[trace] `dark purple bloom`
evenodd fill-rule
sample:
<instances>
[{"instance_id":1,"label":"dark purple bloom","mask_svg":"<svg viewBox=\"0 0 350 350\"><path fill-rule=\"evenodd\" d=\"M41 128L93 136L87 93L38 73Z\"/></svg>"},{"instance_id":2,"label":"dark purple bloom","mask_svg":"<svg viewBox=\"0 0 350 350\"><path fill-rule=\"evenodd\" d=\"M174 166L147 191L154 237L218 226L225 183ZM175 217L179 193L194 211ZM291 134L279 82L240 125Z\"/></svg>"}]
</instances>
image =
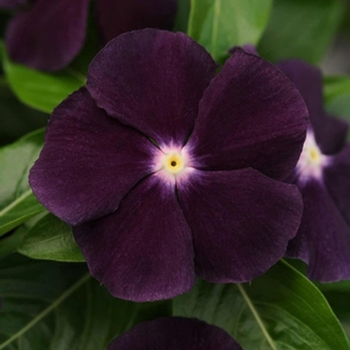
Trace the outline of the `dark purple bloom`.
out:
<instances>
[{"instance_id":1,"label":"dark purple bloom","mask_svg":"<svg viewBox=\"0 0 350 350\"><path fill-rule=\"evenodd\" d=\"M18 13L9 24L6 34L6 46L11 59L36 69L48 71L55 71L66 67L76 56L80 52L85 39L89 4L90 0L0 0L0 6L9 7L14 7L30 1L33 5ZM164 29L171 29L176 11L177 5L177 0L97 0L97 20L103 42L105 43L120 34L127 31L149 27Z\"/></svg>"},{"instance_id":2,"label":"dark purple bloom","mask_svg":"<svg viewBox=\"0 0 350 350\"><path fill-rule=\"evenodd\" d=\"M301 225L297 236L289 245L287 256L304 260L309 265L308 276L313 279L323 282L330 282L350 278L350 145L346 143L348 124L343 121L327 115L323 107L322 80L321 72L316 68L306 63L294 60L278 63L279 68L293 81L303 96L309 110L311 123L301 156L295 170L292 181L297 184L303 196L304 204L304 211Z\"/></svg>"},{"instance_id":3,"label":"dark purple bloom","mask_svg":"<svg viewBox=\"0 0 350 350\"><path fill-rule=\"evenodd\" d=\"M192 319L177 317L168 317L142 323L117 338L108 346L108 350L143 350L147 349L186 350L242 350L241 346L225 331L217 326L211 325L197 319Z\"/></svg>"},{"instance_id":4,"label":"dark purple bloom","mask_svg":"<svg viewBox=\"0 0 350 350\"><path fill-rule=\"evenodd\" d=\"M260 58L237 49L217 76L217 66L205 49L184 34L147 29L124 34L113 40L96 56L89 68L87 86L72 95L55 109L48 126L44 148L30 175L30 183L40 202L55 214L73 226L75 238L85 257L92 274L116 296L137 301L143 301L169 298L189 290L195 281L195 273L210 282L245 282L261 275L284 255L289 240L294 237L299 226L302 212L302 201L296 186L280 182L293 171L300 154L306 133L307 109L299 93L291 82L279 70Z\"/></svg>"}]
</instances>

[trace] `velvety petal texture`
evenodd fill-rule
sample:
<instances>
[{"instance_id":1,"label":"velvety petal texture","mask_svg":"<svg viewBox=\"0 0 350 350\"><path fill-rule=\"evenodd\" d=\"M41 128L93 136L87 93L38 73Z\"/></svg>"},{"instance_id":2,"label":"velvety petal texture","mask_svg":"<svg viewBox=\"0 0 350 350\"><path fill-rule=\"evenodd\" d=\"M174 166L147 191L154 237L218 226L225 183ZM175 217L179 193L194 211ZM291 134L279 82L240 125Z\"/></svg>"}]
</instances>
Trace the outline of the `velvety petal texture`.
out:
<instances>
[{"instance_id":1,"label":"velvety petal texture","mask_svg":"<svg viewBox=\"0 0 350 350\"><path fill-rule=\"evenodd\" d=\"M85 223L74 228L74 236L86 259L91 272L114 296L135 301L149 301L170 298L188 291L195 284L194 263L194 256L191 232L176 199L174 186L165 186L157 176L153 175L135 187L122 202L119 209L114 213L95 221Z\"/></svg>"},{"instance_id":2,"label":"velvety petal texture","mask_svg":"<svg viewBox=\"0 0 350 350\"><path fill-rule=\"evenodd\" d=\"M44 147L39 158L31 170L29 180L32 188L39 201L50 211L65 221L72 225L106 215L117 209L121 198L142 178L151 172L152 150L156 148L151 142L138 132L107 116L103 110L97 107L87 91L84 88L73 94L54 110L47 128Z\"/></svg>"},{"instance_id":3,"label":"velvety petal texture","mask_svg":"<svg viewBox=\"0 0 350 350\"><path fill-rule=\"evenodd\" d=\"M310 119L317 143L324 154L333 154L339 151L344 145L347 137L348 127L348 123L339 119L327 115L323 106L323 90L322 92L323 81L321 71L317 68L305 62L297 60L288 60L277 63L277 67L283 71L293 82L302 95L309 111Z\"/></svg>"},{"instance_id":4,"label":"velvety petal texture","mask_svg":"<svg viewBox=\"0 0 350 350\"><path fill-rule=\"evenodd\" d=\"M332 282L350 278L350 149L348 145L342 150L346 141L348 126L345 122L327 115L323 107L322 78L320 70L305 62L294 60L279 62L278 67L292 80L301 93L308 107L311 122L303 151L291 181L298 185L303 197L304 210L301 224L296 238L290 242L286 256L304 260L308 265L308 274L309 278L323 282Z\"/></svg>"},{"instance_id":5,"label":"velvety petal texture","mask_svg":"<svg viewBox=\"0 0 350 350\"><path fill-rule=\"evenodd\" d=\"M108 350L169 350L242 350L241 346L225 331L218 327L196 319L191 319L176 317L162 318L147 322L141 323L129 331L117 338L109 345Z\"/></svg>"},{"instance_id":6,"label":"velvety petal texture","mask_svg":"<svg viewBox=\"0 0 350 350\"><path fill-rule=\"evenodd\" d=\"M150 28L167 29L171 30L173 25L177 8L177 0L97 0L97 18L98 22L104 42L106 43L117 36L128 31L146 28Z\"/></svg>"},{"instance_id":7,"label":"velvety petal texture","mask_svg":"<svg viewBox=\"0 0 350 350\"><path fill-rule=\"evenodd\" d=\"M218 75L216 64L205 49L186 35L153 29L145 29L122 34L107 44L90 64L86 87L75 93L56 108L49 123L43 151L30 173L30 183L40 202L53 213L72 225L75 239L82 251L91 272L116 297L136 301L151 301L170 298L188 291L195 283L195 273L211 282L246 282L262 274L285 254L288 241L295 237L302 216L302 201L296 186L280 182L293 170L302 149L307 127L307 110L301 95L281 71L260 58L237 49Z\"/></svg>"},{"instance_id":8,"label":"velvety petal texture","mask_svg":"<svg viewBox=\"0 0 350 350\"><path fill-rule=\"evenodd\" d=\"M174 33L150 29L137 32L125 33L109 43L95 58L89 67L87 87L99 107L105 109L107 113L124 123L132 126L143 132L161 145L174 143L180 146L184 144L193 128L198 111L198 102L215 74L216 64L204 48L199 45L186 35L182 33Z\"/></svg>"},{"instance_id":9,"label":"velvety petal texture","mask_svg":"<svg viewBox=\"0 0 350 350\"><path fill-rule=\"evenodd\" d=\"M62 69L70 63L75 57L83 46L86 32L87 19L89 0L57 0L53 1L43 0L37 0L32 8L15 16L9 24L6 34L6 46L11 59L36 69L47 71L54 71Z\"/></svg>"},{"instance_id":10,"label":"velvety petal texture","mask_svg":"<svg viewBox=\"0 0 350 350\"><path fill-rule=\"evenodd\" d=\"M307 119L308 113L299 93L291 82L278 70L267 62L255 55L249 54L240 49L236 49L232 56L228 59L220 73L216 78L212 80L199 104L199 113L195 128L188 145L194 155L195 167L207 170L230 170L251 167L274 179L282 180L291 173L299 157L306 134Z\"/></svg>"},{"instance_id":11,"label":"velvety petal texture","mask_svg":"<svg viewBox=\"0 0 350 350\"><path fill-rule=\"evenodd\" d=\"M302 259L309 265L308 270L308 278L323 282L332 282L350 278L350 227L343 218L338 209L330 197L322 182L315 180L310 180L305 185L300 187L304 202L304 210L301 225L297 237L290 244L288 248L287 257L296 257Z\"/></svg>"},{"instance_id":12,"label":"velvety petal texture","mask_svg":"<svg viewBox=\"0 0 350 350\"><path fill-rule=\"evenodd\" d=\"M196 271L199 276L208 281L218 283L239 283L249 281L265 272L283 256L287 248L287 242L295 236L299 225L302 213L302 199L296 186L275 181L252 169L244 169L233 171L211 172L198 171L185 182L179 184L178 189L179 200L185 216L192 230L194 240Z\"/></svg>"}]
</instances>

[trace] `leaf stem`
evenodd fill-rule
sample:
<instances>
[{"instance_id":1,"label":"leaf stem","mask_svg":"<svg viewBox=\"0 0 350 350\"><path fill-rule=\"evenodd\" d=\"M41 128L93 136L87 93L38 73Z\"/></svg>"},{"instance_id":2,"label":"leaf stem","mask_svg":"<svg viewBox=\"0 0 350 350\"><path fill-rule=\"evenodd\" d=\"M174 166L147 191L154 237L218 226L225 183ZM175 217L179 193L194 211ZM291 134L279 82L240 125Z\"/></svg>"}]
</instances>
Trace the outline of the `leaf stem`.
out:
<instances>
[{"instance_id":1,"label":"leaf stem","mask_svg":"<svg viewBox=\"0 0 350 350\"><path fill-rule=\"evenodd\" d=\"M29 190L25 192L10 204L4 208L4 209L0 211L0 217L2 216L9 211L19 203L26 198L32 193L32 190L30 188Z\"/></svg>"},{"instance_id":2,"label":"leaf stem","mask_svg":"<svg viewBox=\"0 0 350 350\"><path fill-rule=\"evenodd\" d=\"M242 295L249 308L257 322L269 345L270 345L272 350L278 350L273 340L269 334L263 323L258 313L248 295L245 291L243 286L238 284L236 286Z\"/></svg>"},{"instance_id":3,"label":"leaf stem","mask_svg":"<svg viewBox=\"0 0 350 350\"><path fill-rule=\"evenodd\" d=\"M90 279L91 275L87 273L68 289L49 306L45 309L39 314L31 321L25 326L7 340L4 343L0 344L0 349L4 349L8 345L14 341L28 331L57 307L63 302L72 294Z\"/></svg>"}]
</instances>

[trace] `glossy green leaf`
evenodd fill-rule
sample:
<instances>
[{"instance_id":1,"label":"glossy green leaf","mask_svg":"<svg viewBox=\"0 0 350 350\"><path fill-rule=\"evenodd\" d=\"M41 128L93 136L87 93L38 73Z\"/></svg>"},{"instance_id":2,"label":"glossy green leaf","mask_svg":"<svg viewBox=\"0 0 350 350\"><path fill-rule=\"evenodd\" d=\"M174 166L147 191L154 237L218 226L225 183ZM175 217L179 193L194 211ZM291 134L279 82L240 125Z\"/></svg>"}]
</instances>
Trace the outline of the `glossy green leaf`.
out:
<instances>
[{"instance_id":1,"label":"glossy green leaf","mask_svg":"<svg viewBox=\"0 0 350 350\"><path fill-rule=\"evenodd\" d=\"M350 337L350 305L349 301L350 295L350 281L342 281L340 282L323 284L319 283L317 285L324 295L331 306L336 315L339 319L349 339Z\"/></svg>"},{"instance_id":2,"label":"glossy green leaf","mask_svg":"<svg viewBox=\"0 0 350 350\"><path fill-rule=\"evenodd\" d=\"M28 181L28 176L29 170L38 156L43 143L44 131L40 130L29 134L13 144L0 149L0 181L0 236L16 227L31 217L45 209L38 203L29 186Z\"/></svg>"},{"instance_id":3,"label":"glossy green leaf","mask_svg":"<svg viewBox=\"0 0 350 350\"><path fill-rule=\"evenodd\" d=\"M53 215L49 213L42 218L31 227L18 248L18 252L34 259L41 259L61 261L72 262L81 262L85 260L74 240L71 227Z\"/></svg>"},{"instance_id":4,"label":"glossy green leaf","mask_svg":"<svg viewBox=\"0 0 350 350\"><path fill-rule=\"evenodd\" d=\"M232 284L222 285L215 285L200 281L188 294L175 298L173 304L174 314L190 317L196 317L217 325L228 331L242 346L246 350L336 350L350 350L350 345L339 323L322 294L315 286L296 270L285 262L279 262L264 275L248 284L236 285Z\"/></svg>"},{"instance_id":5,"label":"glossy green leaf","mask_svg":"<svg viewBox=\"0 0 350 350\"><path fill-rule=\"evenodd\" d=\"M49 73L38 71L17 63L10 61L6 55L3 56L3 65L7 81L15 95L24 103L34 108L44 112L51 113L56 106L70 94L85 84L85 77L70 67L61 72L57 73Z\"/></svg>"},{"instance_id":6,"label":"glossy green leaf","mask_svg":"<svg viewBox=\"0 0 350 350\"><path fill-rule=\"evenodd\" d=\"M26 233L26 230L21 226L13 232L10 233L1 237L0 238L0 258L16 251L18 246L19 246L24 237Z\"/></svg>"},{"instance_id":7,"label":"glossy green leaf","mask_svg":"<svg viewBox=\"0 0 350 350\"><path fill-rule=\"evenodd\" d=\"M335 76L333 77L326 77L324 82L325 100L326 106L328 111L333 115L350 119L350 76Z\"/></svg>"},{"instance_id":8,"label":"glossy green leaf","mask_svg":"<svg viewBox=\"0 0 350 350\"><path fill-rule=\"evenodd\" d=\"M252 44L256 44L263 33L269 17L272 0L192 0L190 17L188 29L188 34L202 45L211 53L215 60L221 63L229 56L229 49L237 45Z\"/></svg>"},{"instance_id":9,"label":"glossy green leaf","mask_svg":"<svg viewBox=\"0 0 350 350\"><path fill-rule=\"evenodd\" d=\"M31 260L27 258L11 256L0 261L0 292L3 306L0 312L0 349L9 350L105 350L108 343L115 337L142 320L168 315L170 311L169 302L149 303L134 303L114 298L98 283L87 273L81 274L85 269L83 264L63 264Z\"/></svg>"},{"instance_id":10,"label":"glossy green leaf","mask_svg":"<svg viewBox=\"0 0 350 350\"><path fill-rule=\"evenodd\" d=\"M334 36L342 18L344 7L344 0L275 0L273 6L269 23L265 32L258 46L258 52L265 58L273 62L289 58L296 58L303 59L312 63L319 63L329 47L329 45Z\"/></svg>"}]
</instances>

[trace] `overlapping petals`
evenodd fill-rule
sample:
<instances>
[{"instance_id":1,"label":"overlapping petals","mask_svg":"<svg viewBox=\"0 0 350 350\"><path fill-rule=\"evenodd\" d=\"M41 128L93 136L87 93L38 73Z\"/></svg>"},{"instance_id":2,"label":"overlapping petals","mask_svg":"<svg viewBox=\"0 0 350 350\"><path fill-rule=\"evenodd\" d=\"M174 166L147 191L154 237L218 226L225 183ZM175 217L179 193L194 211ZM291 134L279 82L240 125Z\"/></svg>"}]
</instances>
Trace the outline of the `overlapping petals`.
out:
<instances>
[{"instance_id":1,"label":"overlapping petals","mask_svg":"<svg viewBox=\"0 0 350 350\"><path fill-rule=\"evenodd\" d=\"M196 271L199 276L206 280L220 283L249 281L262 274L283 255L286 250L288 241L294 237L299 225L302 212L302 200L296 187L278 182L266 177L254 169L243 169L234 171L197 171L189 180L178 185L179 202L184 211L185 216L191 228L194 240Z\"/></svg>"},{"instance_id":2,"label":"overlapping petals","mask_svg":"<svg viewBox=\"0 0 350 350\"><path fill-rule=\"evenodd\" d=\"M84 43L87 29L87 20L90 0L56 0L52 1L42 0L0 0L0 6L5 8L16 9L18 13L9 24L6 34L6 46L11 59L36 69L47 71L55 71L65 68L79 53ZM177 8L177 0L130 0L126 1L114 0L97 0L97 18L101 39L101 44L105 44L111 39L124 32L148 27L166 29L171 29Z\"/></svg>"},{"instance_id":3,"label":"overlapping petals","mask_svg":"<svg viewBox=\"0 0 350 350\"><path fill-rule=\"evenodd\" d=\"M307 121L307 111L300 95L282 73L258 57L237 50L218 76L214 78L216 65L205 50L186 35L148 29L121 35L100 52L90 67L87 88L74 94L57 108L51 119L43 152L30 173L30 183L39 201L64 220L74 224L73 232L93 275L107 287L114 296L139 301L169 298L186 291L193 285L195 273L211 282L238 282L249 281L263 273L284 255L288 241L295 236L301 217L302 207L301 198L295 186L279 182L296 163L305 137ZM272 157L271 170L253 153L266 160ZM265 117L261 112L262 104L266 111ZM259 72L257 79L253 78L254 72ZM276 149L281 144L281 155ZM265 91L260 85L269 85ZM213 156L209 149L212 141Z\"/></svg>"},{"instance_id":4,"label":"overlapping petals","mask_svg":"<svg viewBox=\"0 0 350 350\"><path fill-rule=\"evenodd\" d=\"M308 277L323 282L330 282L350 278L350 159L349 145L345 146L348 127L347 123L326 114L323 107L322 78L320 71L306 63L299 61L292 60L283 62L277 65L295 84L302 94L309 109L311 123L304 149L293 176L293 182L298 185L303 197L304 205L303 217L297 237L291 241L287 253L287 257L300 258L309 264Z\"/></svg>"},{"instance_id":5,"label":"overlapping petals","mask_svg":"<svg viewBox=\"0 0 350 350\"><path fill-rule=\"evenodd\" d=\"M87 87L99 107L103 108L111 116L138 129L156 141L160 145L173 143L183 146L187 140L193 128L198 112L198 102L215 75L217 66L210 55L185 34L181 33L172 34L169 41L169 33L164 31L144 30L135 35L123 35L117 40L111 42L96 56L89 69Z\"/></svg>"},{"instance_id":6,"label":"overlapping petals","mask_svg":"<svg viewBox=\"0 0 350 350\"><path fill-rule=\"evenodd\" d=\"M195 284L194 263L194 256L191 231L176 200L175 187L165 186L157 176L153 175L143 181L132 191L128 194L117 211L96 221L88 222L74 228L75 237L88 263L90 271L112 292L122 298L137 301L150 301L171 298L188 290Z\"/></svg>"},{"instance_id":7,"label":"overlapping petals","mask_svg":"<svg viewBox=\"0 0 350 350\"><path fill-rule=\"evenodd\" d=\"M228 170L252 167L272 178L282 180L291 173L299 157L303 143L307 111L298 91L294 89L292 83L272 66L255 55L246 53L240 49L236 49L231 57L226 63L221 72L211 83L200 102L199 108L198 121L189 142L189 148L193 149L197 167L204 169ZM295 115L303 115L304 118L296 118Z\"/></svg>"},{"instance_id":8,"label":"overlapping petals","mask_svg":"<svg viewBox=\"0 0 350 350\"><path fill-rule=\"evenodd\" d=\"M36 194L49 210L70 224L74 225L106 215L117 209L121 199L137 182L152 171L151 164L153 144L141 134L110 118L103 110L98 108L84 87L68 98L54 111L48 126L45 140L46 144L36 165L31 171L30 180L31 186L36 189Z\"/></svg>"},{"instance_id":9,"label":"overlapping petals","mask_svg":"<svg viewBox=\"0 0 350 350\"><path fill-rule=\"evenodd\" d=\"M191 319L176 317L171 317L167 318L162 318L147 322L141 323L128 332L117 338L109 345L108 350L143 350L148 349L187 350L243 350L240 346L230 335L220 328L196 319Z\"/></svg>"}]
</instances>

